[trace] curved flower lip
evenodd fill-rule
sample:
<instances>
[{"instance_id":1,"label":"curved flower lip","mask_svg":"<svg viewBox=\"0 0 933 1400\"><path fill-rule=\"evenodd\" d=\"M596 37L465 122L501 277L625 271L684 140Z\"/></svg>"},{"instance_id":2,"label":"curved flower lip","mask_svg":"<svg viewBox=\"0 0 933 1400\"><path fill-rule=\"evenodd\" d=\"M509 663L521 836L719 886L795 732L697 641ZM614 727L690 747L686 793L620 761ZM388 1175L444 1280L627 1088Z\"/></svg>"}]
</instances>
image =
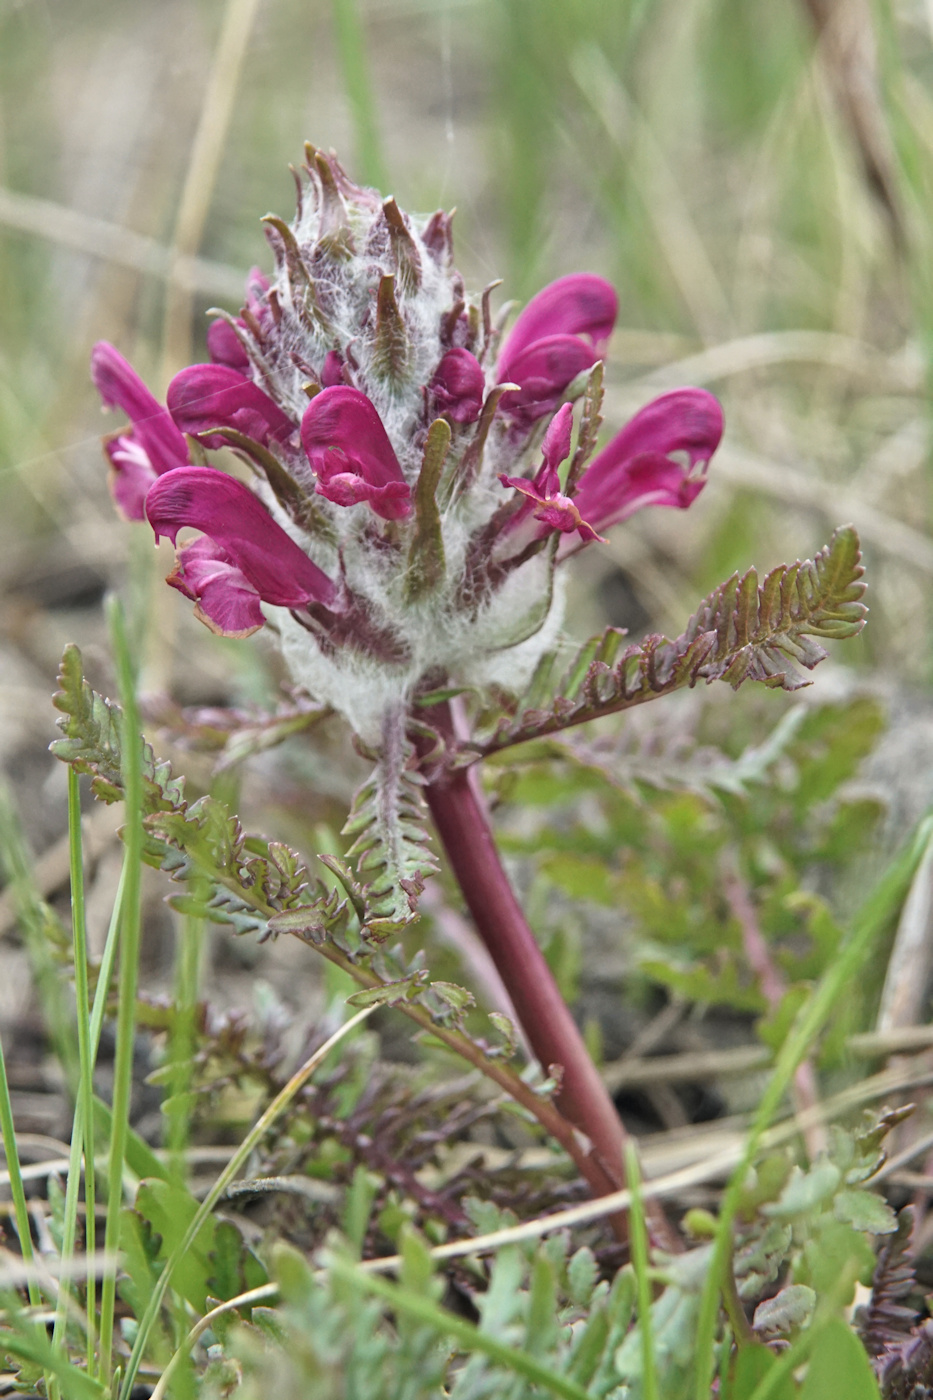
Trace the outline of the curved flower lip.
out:
<instances>
[{"instance_id":1,"label":"curved flower lip","mask_svg":"<svg viewBox=\"0 0 933 1400\"><path fill-rule=\"evenodd\" d=\"M701 389L685 388L671 391L650 402L623 428L591 462L574 497L578 510L599 529L606 529L648 505L663 505L684 508L690 505L705 485L704 470L721 440L724 422L722 408L714 396ZM690 464L687 471L669 455L675 452L686 452Z\"/></svg>"},{"instance_id":2,"label":"curved flower lip","mask_svg":"<svg viewBox=\"0 0 933 1400\"><path fill-rule=\"evenodd\" d=\"M195 603L195 615L217 634L235 638L245 638L261 628L265 621L260 605L259 595L226 551L207 536L201 536L177 551L176 565L165 581Z\"/></svg>"},{"instance_id":3,"label":"curved flower lip","mask_svg":"<svg viewBox=\"0 0 933 1400\"><path fill-rule=\"evenodd\" d=\"M243 483L213 468L186 467L162 476L151 489L146 499L146 513L157 539L166 536L175 544L179 530L189 526L208 536L262 601L275 605L298 609L316 601L330 607L337 597L334 582L314 563L271 516L258 499ZM182 550L182 572L188 557Z\"/></svg>"},{"instance_id":4,"label":"curved flower lip","mask_svg":"<svg viewBox=\"0 0 933 1400\"><path fill-rule=\"evenodd\" d=\"M207 447L218 448L226 445L226 440L221 434L211 434L210 429L230 427L267 447L271 441L284 442L295 433L296 425L259 386L227 364L201 364L182 370L170 383L167 394L167 405L176 426L184 432L201 435Z\"/></svg>"},{"instance_id":5,"label":"curved flower lip","mask_svg":"<svg viewBox=\"0 0 933 1400\"><path fill-rule=\"evenodd\" d=\"M188 448L184 438L167 411L156 399L122 355L108 342L98 342L92 351L91 368L93 381L107 407L120 409L131 419L132 427L129 432L118 432L105 441L105 449L112 465L111 488L118 508L127 519L141 520L145 518L144 504L147 491L161 474L188 464Z\"/></svg>"},{"instance_id":6,"label":"curved flower lip","mask_svg":"<svg viewBox=\"0 0 933 1400\"><path fill-rule=\"evenodd\" d=\"M312 400L304 414L301 426L301 440L317 479L316 491L338 505L346 506L367 502L375 513L388 520L405 518L411 513L411 492L381 420L373 404L361 391L347 386L337 385L325 389Z\"/></svg>"},{"instance_id":7,"label":"curved flower lip","mask_svg":"<svg viewBox=\"0 0 933 1400\"><path fill-rule=\"evenodd\" d=\"M500 408L530 423L550 412L565 389L579 373L595 364L600 355L583 340L573 335L560 334L538 340L507 364L505 373L501 359L497 371L500 382L510 381L521 385L520 389L507 391L501 398Z\"/></svg>"},{"instance_id":8,"label":"curved flower lip","mask_svg":"<svg viewBox=\"0 0 933 1400\"><path fill-rule=\"evenodd\" d=\"M512 380L524 383L516 363L525 352L541 341L557 336L583 337L589 340L594 351L591 363L602 357L613 329L618 312L618 300L614 288L605 280L592 274L578 273L563 277L548 285L531 300L518 317L500 352L498 373L500 381Z\"/></svg>"},{"instance_id":9,"label":"curved flower lip","mask_svg":"<svg viewBox=\"0 0 933 1400\"><path fill-rule=\"evenodd\" d=\"M476 357L464 348L457 347L447 352L440 361L429 386L433 394L437 410L455 422L465 424L472 423L479 417L483 403L485 387L485 375Z\"/></svg>"}]
</instances>

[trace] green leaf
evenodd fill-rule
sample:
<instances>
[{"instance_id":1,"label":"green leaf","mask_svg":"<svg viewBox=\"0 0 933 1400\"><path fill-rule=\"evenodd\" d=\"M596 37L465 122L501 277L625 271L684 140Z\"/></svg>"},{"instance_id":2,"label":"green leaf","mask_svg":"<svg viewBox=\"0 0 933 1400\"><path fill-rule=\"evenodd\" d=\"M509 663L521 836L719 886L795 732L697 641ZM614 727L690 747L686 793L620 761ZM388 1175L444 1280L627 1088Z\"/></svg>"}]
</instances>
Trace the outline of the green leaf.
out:
<instances>
[{"instance_id":1,"label":"green leaf","mask_svg":"<svg viewBox=\"0 0 933 1400\"><path fill-rule=\"evenodd\" d=\"M791 1284L759 1305L755 1312L752 1325L758 1334L787 1336L805 1326L812 1317L817 1297L815 1291L807 1285Z\"/></svg>"},{"instance_id":2,"label":"green leaf","mask_svg":"<svg viewBox=\"0 0 933 1400\"><path fill-rule=\"evenodd\" d=\"M224 1300L266 1281L267 1275L256 1257L247 1249L234 1224L209 1217L202 1225L193 1243L176 1265L172 1281L174 1286L199 1313L206 1312L210 1295ZM147 1180L140 1183L134 1208L161 1240L157 1256L160 1261L166 1260L183 1238L198 1209L198 1202L182 1186L164 1181Z\"/></svg>"},{"instance_id":3,"label":"green leaf","mask_svg":"<svg viewBox=\"0 0 933 1400\"><path fill-rule=\"evenodd\" d=\"M763 1205L762 1214L781 1220L787 1220L797 1216L805 1216L812 1213L831 1198L838 1187L841 1177L839 1167L827 1160L820 1160L805 1174L798 1166L793 1169L778 1201Z\"/></svg>"},{"instance_id":4,"label":"green leaf","mask_svg":"<svg viewBox=\"0 0 933 1400\"><path fill-rule=\"evenodd\" d=\"M726 1385L723 1400L750 1400L760 1383L767 1377L777 1364L778 1359L774 1353L763 1345L753 1345L741 1349L736 1355L733 1373ZM794 1400L796 1389L792 1376L786 1374L769 1394L769 1400ZM828 1395L822 1400L830 1400Z\"/></svg>"},{"instance_id":5,"label":"green leaf","mask_svg":"<svg viewBox=\"0 0 933 1400\"><path fill-rule=\"evenodd\" d=\"M897 1218L894 1212L880 1196L868 1190L845 1189L837 1193L834 1202L834 1214L839 1221L849 1224L857 1230L874 1235L892 1234L897 1228Z\"/></svg>"},{"instance_id":6,"label":"green leaf","mask_svg":"<svg viewBox=\"0 0 933 1400\"><path fill-rule=\"evenodd\" d=\"M842 1319L833 1318L823 1326L812 1350L806 1374L800 1393L800 1400L828 1400L832 1397L848 1400L881 1400L881 1395L866 1353L857 1337Z\"/></svg>"},{"instance_id":7,"label":"green leaf","mask_svg":"<svg viewBox=\"0 0 933 1400\"><path fill-rule=\"evenodd\" d=\"M451 427L442 417L432 423L425 442L422 463L414 493L415 527L408 558L408 571L406 579L406 597L410 603L436 589L443 582L445 574L445 559L441 521L436 496L451 440Z\"/></svg>"}]
</instances>

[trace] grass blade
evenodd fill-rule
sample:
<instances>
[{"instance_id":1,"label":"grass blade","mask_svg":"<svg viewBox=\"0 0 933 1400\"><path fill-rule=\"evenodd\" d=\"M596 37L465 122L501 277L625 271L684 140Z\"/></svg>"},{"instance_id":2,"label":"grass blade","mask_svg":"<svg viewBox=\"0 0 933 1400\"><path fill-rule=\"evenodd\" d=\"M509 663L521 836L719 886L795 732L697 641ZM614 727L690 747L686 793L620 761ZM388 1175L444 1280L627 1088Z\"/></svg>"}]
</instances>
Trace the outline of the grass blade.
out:
<instances>
[{"instance_id":1,"label":"grass blade","mask_svg":"<svg viewBox=\"0 0 933 1400\"><path fill-rule=\"evenodd\" d=\"M140 936L140 898L142 855L142 750L134 679L121 604L114 598L108 607L111 636L117 668L122 709L122 742L126 824L123 897L121 901L119 985L111 1128L107 1175L108 1189L104 1247L106 1252L113 1255L118 1249L123 1177L131 1091ZM100 1331L100 1374L108 1381L111 1373L116 1278L110 1273L102 1281Z\"/></svg>"},{"instance_id":2,"label":"grass blade","mask_svg":"<svg viewBox=\"0 0 933 1400\"><path fill-rule=\"evenodd\" d=\"M356 162L364 183L386 192L388 187L363 31L356 0L333 0L334 24L346 92L354 123L356 146Z\"/></svg>"},{"instance_id":3,"label":"grass blade","mask_svg":"<svg viewBox=\"0 0 933 1400\"><path fill-rule=\"evenodd\" d=\"M625 1150L626 1178L631 1195L629 1222L632 1266L635 1273L637 1289L638 1326L642 1345L643 1386L644 1400L660 1400L653 1331L651 1284L649 1274L648 1242L641 1186L640 1164L633 1143L628 1143Z\"/></svg>"}]
</instances>

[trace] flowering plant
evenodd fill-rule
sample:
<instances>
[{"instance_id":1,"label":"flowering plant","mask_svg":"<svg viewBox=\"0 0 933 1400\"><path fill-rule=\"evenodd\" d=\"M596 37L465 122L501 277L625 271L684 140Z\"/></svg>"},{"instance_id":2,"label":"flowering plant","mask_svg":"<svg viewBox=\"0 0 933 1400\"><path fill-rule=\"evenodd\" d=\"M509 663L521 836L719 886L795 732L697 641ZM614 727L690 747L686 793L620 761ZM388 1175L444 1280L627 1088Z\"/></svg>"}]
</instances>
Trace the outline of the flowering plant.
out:
<instances>
[{"instance_id":1,"label":"flowering plant","mask_svg":"<svg viewBox=\"0 0 933 1400\"><path fill-rule=\"evenodd\" d=\"M564 561L636 511L652 504L687 508L698 495L724 426L719 403L702 389L677 389L651 402L598 452L604 355L618 313L615 292L603 279L583 272L559 279L533 298L506 335L491 307L492 288L471 299L453 265L449 217L410 218L391 200L353 184L333 156L308 146L295 221L265 220L277 270L271 282L254 269L239 317L220 312L207 335L211 362L182 370L171 382L163 408L112 345L96 346L92 373L105 404L123 409L131 423L105 442L117 507L177 545L169 584L194 601L197 614L213 631L237 638L273 624L293 676L316 700L344 715L376 767L350 812L348 863L328 861L346 889L362 942L372 948L413 919L425 878L436 868L425 823L425 802L478 928L490 948L535 1055L557 1077L559 1113L586 1133L584 1149L569 1130L562 1138L597 1192L622 1180L622 1127L498 859L471 764L492 750L628 707L699 679L758 680L790 689L802 682L793 662L812 668L825 654L819 639L849 636L862 625L861 572L855 532L842 530L814 562L729 580L703 603L682 636L625 647L614 628L586 645L561 677L554 665L562 611ZM278 863L266 885L268 929L332 936L339 920L329 896ZM77 677L62 700L72 744L96 714ZM231 447L253 473L250 486L208 462L207 452ZM150 821L169 844L187 839L164 815L168 799L161 788ZM416 1001L422 984L413 972L393 982L399 1001ZM179 533L189 527L199 535L178 547Z\"/></svg>"}]
</instances>

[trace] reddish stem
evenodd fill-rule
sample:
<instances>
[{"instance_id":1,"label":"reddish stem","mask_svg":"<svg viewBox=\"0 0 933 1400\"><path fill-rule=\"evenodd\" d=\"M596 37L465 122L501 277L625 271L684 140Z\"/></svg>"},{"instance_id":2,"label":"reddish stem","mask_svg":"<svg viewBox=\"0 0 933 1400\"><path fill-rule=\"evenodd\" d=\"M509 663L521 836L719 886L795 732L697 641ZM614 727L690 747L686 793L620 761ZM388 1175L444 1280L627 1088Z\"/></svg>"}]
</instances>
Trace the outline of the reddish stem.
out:
<instances>
[{"instance_id":1,"label":"reddish stem","mask_svg":"<svg viewBox=\"0 0 933 1400\"><path fill-rule=\"evenodd\" d=\"M590 1139L592 1165L600 1170L586 1174L597 1195L624 1184L623 1151L628 1136L519 904L501 862L482 802L465 770L439 773L426 787L425 794L434 822L467 906L505 984L526 1037L546 1073L559 1066L560 1089L555 1102L561 1113ZM658 1203L648 1202L651 1224L656 1241L671 1249L676 1239ZM443 728L451 731L449 710L442 719ZM435 725L441 719L440 706L431 714Z\"/></svg>"}]
</instances>

